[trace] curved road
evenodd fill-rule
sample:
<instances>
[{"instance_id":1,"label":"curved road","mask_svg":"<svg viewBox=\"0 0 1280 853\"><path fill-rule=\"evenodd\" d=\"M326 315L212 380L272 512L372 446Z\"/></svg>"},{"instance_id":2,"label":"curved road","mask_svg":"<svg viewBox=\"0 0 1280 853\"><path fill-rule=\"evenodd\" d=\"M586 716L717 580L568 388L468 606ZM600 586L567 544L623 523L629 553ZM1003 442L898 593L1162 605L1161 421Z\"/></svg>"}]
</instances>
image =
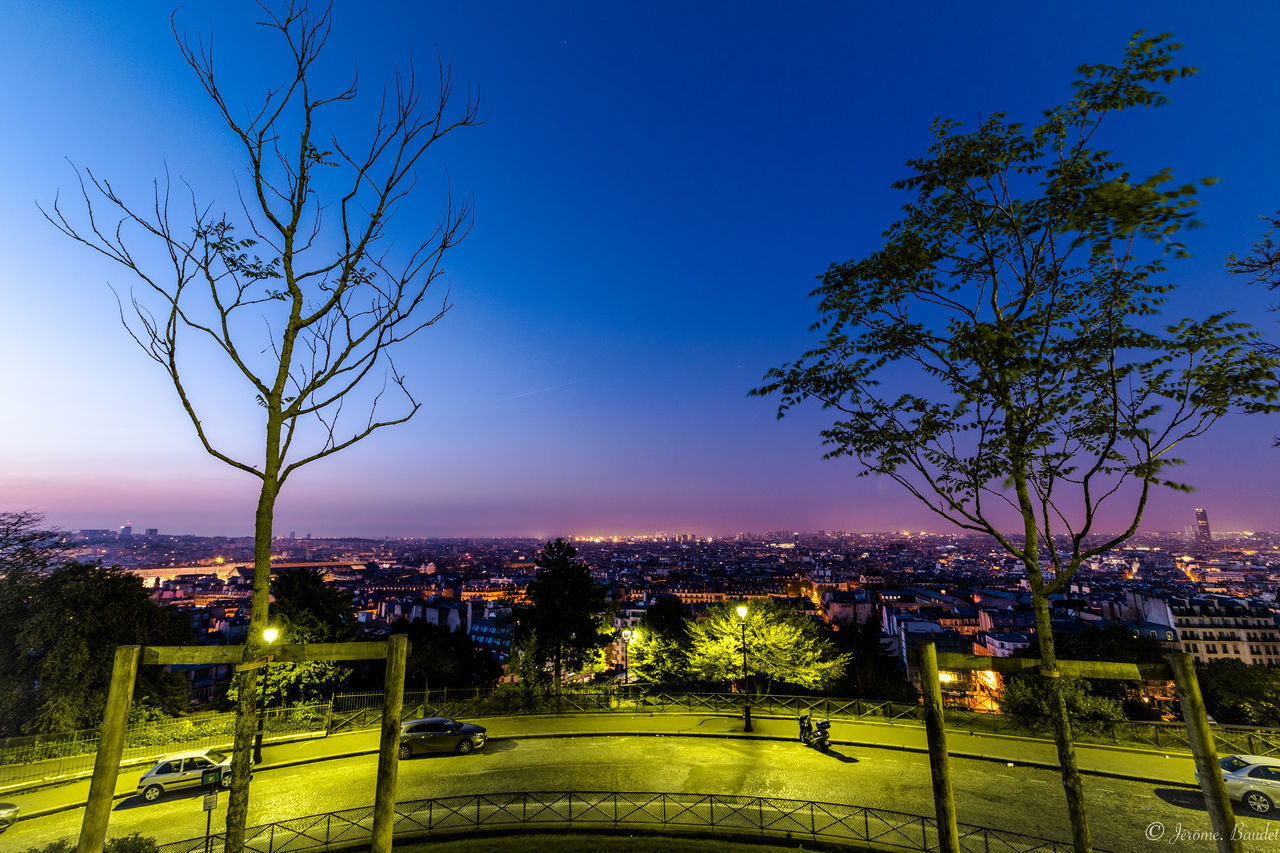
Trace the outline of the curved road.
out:
<instances>
[{"instance_id":1,"label":"curved road","mask_svg":"<svg viewBox=\"0 0 1280 853\"><path fill-rule=\"evenodd\" d=\"M924 815L933 812L927 756L899 751L841 746L826 755L792 742L743 739L601 736L574 738L496 739L469 756L440 755L401 762L399 795L402 800L511 791L642 791L731 794L846 803ZM1113 779L1085 777L1096 846L1111 851L1214 850L1212 842L1177 837L1177 832L1206 832L1209 823L1197 792ZM1070 836L1057 772L953 757L952 768L959 821L1066 841ZM254 824L372 804L377 756L369 755L257 771L254 777L250 823ZM148 805L135 797L117 802L111 818L111 837L136 832L166 842L203 835L205 823L200 794L177 792ZM0 849L19 851L78 835L82 809L21 821L0 837ZM1280 821L1241 817L1241 827L1269 840L1245 849L1264 849L1280 841ZM224 820L226 797L222 794L212 822L217 830ZM1148 826L1159 821L1161 838L1148 839Z\"/></svg>"}]
</instances>

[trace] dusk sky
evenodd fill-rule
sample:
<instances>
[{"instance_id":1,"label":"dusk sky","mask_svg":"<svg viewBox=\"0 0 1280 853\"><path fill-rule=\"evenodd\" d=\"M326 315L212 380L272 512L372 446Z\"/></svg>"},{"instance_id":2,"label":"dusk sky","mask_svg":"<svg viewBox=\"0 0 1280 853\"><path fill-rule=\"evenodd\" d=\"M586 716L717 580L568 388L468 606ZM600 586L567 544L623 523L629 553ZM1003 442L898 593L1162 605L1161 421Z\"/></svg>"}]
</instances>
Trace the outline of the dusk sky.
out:
<instances>
[{"instance_id":1,"label":"dusk sky","mask_svg":"<svg viewBox=\"0 0 1280 853\"><path fill-rule=\"evenodd\" d=\"M435 47L453 56L458 86L478 88L487 123L447 139L423 164L421 194L395 227L409 239L431 220L444 174L475 203L475 230L445 261L453 310L401 350L397 362L424 408L414 420L305 470L287 483L277 508L277 534L389 536L600 535L611 533L947 529L889 481L858 477L855 461L824 461L819 431L830 419L815 407L776 421L774 403L746 396L770 367L795 358L813 342L811 289L828 264L871 253L907 198L889 187L926 148L935 116L972 122L999 109L1030 122L1066 99L1079 63L1118 61L1132 31L1172 31L1200 74L1171 86L1169 106L1113 117L1102 141L1139 176L1170 166L1180 182L1213 175L1221 182L1201 193L1202 228L1185 234L1193 258L1173 264L1170 318L1231 308L1277 340L1280 297L1227 275L1223 255L1248 250L1280 205L1278 3L1025 3L351 3L338 0L326 66L334 82L358 62L363 89L374 97L391 63L412 54L433 73ZM171 40L168 3L19 0L5 5L0 43L7 84L0 89L5 190L0 199L0 360L5 366L0 424L0 510L35 509L63 528L114 527L228 535L250 534L258 481L204 454L164 375L121 329L111 285L127 295L130 275L55 232L35 205L77 203L75 165L89 168L144 205L157 175L188 181L201 201L235 213L244 160ZM1280 529L1280 451L1271 447L1280 417L1231 417L1181 452L1189 463L1175 473L1197 491L1157 495L1142 529L1182 530L1204 506L1216 530ZM233 105L254 99L272 78L250 2L187 2L178 19L215 32L215 49ZM188 365L225 443L251 460L261 439L251 395L215 364Z\"/></svg>"}]
</instances>

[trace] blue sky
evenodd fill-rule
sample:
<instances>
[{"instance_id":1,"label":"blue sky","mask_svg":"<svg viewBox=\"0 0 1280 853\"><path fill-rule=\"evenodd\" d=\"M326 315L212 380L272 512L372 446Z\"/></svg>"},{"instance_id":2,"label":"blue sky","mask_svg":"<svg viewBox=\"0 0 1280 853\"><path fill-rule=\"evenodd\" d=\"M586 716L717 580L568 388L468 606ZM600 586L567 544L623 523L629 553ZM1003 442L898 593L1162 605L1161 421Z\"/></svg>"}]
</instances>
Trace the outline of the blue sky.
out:
<instances>
[{"instance_id":1,"label":"blue sky","mask_svg":"<svg viewBox=\"0 0 1280 853\"><path fill-rule=\"evenodd\" d=\"M871 252L905 200L889 186L928 145L928 124L939 115L967 122L1000 109L1028 121L1065 99L1077 64L1117 60L1133 30L1173 31L1200 74L1171 88L1169 106L1118 117L1104 141L1139 174L1170 166L1181 179L1216 176L1222 181L1202 194L1202 228L1188 235L1193 258L1173 270L1182 288L1169 313L1234 308L1275 336L1274 298L1224 274L1221 257L1261 236L1260 216L1280 208L1273 44L1280 8L1268 3L888 4L820 3L337 3L327 66L335 81L358 63L364 90L372 95L392 62L412 54L430 71L435 48L453 56L459 86L477 87L489 122L447 140L424 166L420 203L403 211L406 236L431 220L444 174L475 202L475 231L446 261L453 311L397 357L424 409L412 422L305 471L285 487L276 530L323 535L546 535L675 531L938 528L938 524L890 484L855 477L856 464L821 460L821 412L803 410L779 422L770 403L746 396L765 371L806 349L814 306L805 296L827 264ZM75 192L74 164L91 168L140 201L163 170L190 183L200 199L234 209L237 150L171 43L168 3L17 2L6 7L0 50L9 83L0 93L7 191L1 196L0 356L9 367L0 433L0 508L37 508L68 528L120 525L236 535L251 529L255 482L202 453L165 379L119 328L110 284L127 293L128 276L55 233L35 206ZM1218 529L1276 529L1280 454L1269 446L1280 420L1232 418L1185 451L1194 495L1162 494L1149 511L1147 529L1181 529L1205 505ZM225 83L245 97L272 75L272 54L251 27L252 3L187 3L179 19L214 32ZM229 446L249 456L256 448L253 405L213 364L196 363L206 404ZM335 131L359 131L359 120L345 116Z\"/></svg>"}]
</instances>

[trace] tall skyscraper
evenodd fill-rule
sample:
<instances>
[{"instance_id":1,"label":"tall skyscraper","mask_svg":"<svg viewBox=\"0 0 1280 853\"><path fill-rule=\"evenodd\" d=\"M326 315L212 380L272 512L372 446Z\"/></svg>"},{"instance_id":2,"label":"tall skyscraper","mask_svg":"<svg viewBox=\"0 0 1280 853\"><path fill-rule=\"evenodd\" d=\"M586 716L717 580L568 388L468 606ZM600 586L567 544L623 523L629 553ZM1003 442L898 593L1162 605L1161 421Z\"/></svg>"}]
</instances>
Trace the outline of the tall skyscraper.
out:
<instances>
[{"instance_id":1,"label":"tall skyscraper","mask_svg":"<svg viewBox=\"0 0 1280 853\"><path fill-rule=\"evenodd\" d=\"M1203 544L1207 544L1211 542L1211 532L1208 518L1206 510L1198 507L1195 511L1197 523L1196 534L1196 542Z\"/></svg>"}]
</instances>

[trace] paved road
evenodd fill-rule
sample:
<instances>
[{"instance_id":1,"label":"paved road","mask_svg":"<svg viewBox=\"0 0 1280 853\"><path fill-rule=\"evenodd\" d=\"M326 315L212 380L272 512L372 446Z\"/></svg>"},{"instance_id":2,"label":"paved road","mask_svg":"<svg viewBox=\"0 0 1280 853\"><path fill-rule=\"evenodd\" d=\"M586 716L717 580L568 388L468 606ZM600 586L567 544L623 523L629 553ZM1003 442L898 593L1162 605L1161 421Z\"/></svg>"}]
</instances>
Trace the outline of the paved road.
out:
<instances>
[{"instance_id":1,"label":"paved road","mask_svg":"<svg viewBox=\"0 0 1280 853\"><path fill-rule=\"evenodd\" d=\"M565 790L646 791L735 794L845 803L929 815L932 805L926 755L895 750L841 746L827 756L793 742L732 738L602 737L495 739L473 755L421 757L401 763L401 799L512 791ZM1156 784L1088 776L1086 783L1097 846L1113 851L1214 850L1210 842L1182 840L1169 844L1178 830L1204 832L1209 825L1197 792ZM1063 841L1070 837L1058 777L1055 771L952 758L959 820ZM250 822L255 824L373 803L376 756L365 755L258 771L255 776ZM139 832L164 842L202 835L205 823L200 796L176 793L148 805L135 798L118 801L111 817L111 836ZM76 838L83 811L77 809L22 821L0 837L0 851L22 851L61 838ZM1276 840L1247 849L1280 849L1280 822L1243 817L1241 827ZM1161 822L1165 836L1153 842L1145 836L1151 822ZM213 822L217 828L224 820L226 797L222 795Z\"/></svg>"}]
</instances>

